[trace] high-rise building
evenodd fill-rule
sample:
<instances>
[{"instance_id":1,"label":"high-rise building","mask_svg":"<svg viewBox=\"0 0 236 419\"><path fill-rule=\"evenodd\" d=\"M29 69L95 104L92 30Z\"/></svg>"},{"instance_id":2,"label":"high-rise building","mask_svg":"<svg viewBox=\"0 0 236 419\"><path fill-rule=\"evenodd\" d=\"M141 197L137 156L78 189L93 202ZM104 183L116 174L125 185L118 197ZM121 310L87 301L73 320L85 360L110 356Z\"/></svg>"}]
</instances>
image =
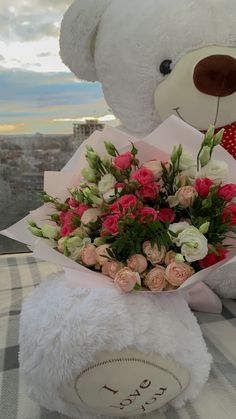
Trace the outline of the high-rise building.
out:
<instances>
[{"instance_id":1,"label":"high-rise building","mask_svg":"<svg viewBox=\"0 0 236 419\"><path fill-rule=\"evenodd\" d=\"M87 139L94 131L99 130L103 130L104 126L104 124L100 123L97 119L93 118L95 119L89 119L84 122L76 123L75 122L73 126L74 138L74 149L76 149L81 145L83 141Z\"/></svg>"}]
</instances>

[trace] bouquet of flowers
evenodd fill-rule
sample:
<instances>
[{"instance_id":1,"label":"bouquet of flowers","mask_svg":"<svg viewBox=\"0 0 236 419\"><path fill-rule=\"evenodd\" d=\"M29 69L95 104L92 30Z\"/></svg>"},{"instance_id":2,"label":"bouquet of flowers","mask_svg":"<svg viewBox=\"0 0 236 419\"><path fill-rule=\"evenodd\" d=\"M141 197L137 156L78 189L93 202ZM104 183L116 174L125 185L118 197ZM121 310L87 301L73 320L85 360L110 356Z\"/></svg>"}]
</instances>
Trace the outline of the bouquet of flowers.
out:
<instances>
[{"instance_id":1,"label":"bouquet of flowers","mask_svg":"<svg viewBox=\"0 0 236 419\"><path fill-rule=\"evenodd\" d=\"M126 147L118 147L111 141L103 141L105 153L100 153L91 144L87 144L84 154L85 158L78 174L70 183L59 199L56 194L44 192L43 197L49 222L38 223L35 219L28 219L30 232L42 241L46 241L50 248L79 265L84 271L89 270L99 280L98 273L106 276L108 281L126 293L134 290L155 292L176 290L189 282L194 277L202 279L200 272L224 260L232 251L235 242L236 214L236 183L227 183L229 172L227 162L212 159L214 150L221 142L223 131L214 134L214 127L210 127L193 156L182 145L174 146L169 156L149 143L130 141ZM84 285L87 279L83 274Z\"/></svg>"},{"instance_id":2,"label":"bouquet of flowers","mask_svg":"<svg viewBox=\"0 0 236 419\"><path fill-rule=\"evenodd\" d=\"M44 172L44 205L1 233L28 245L36 258L63 266L67 283L71 287L92 288L112 288L116 286L125 292L136 290L140 292L178 292L192 287L195 283L203 280L218 269L235 261L236 187L235 161L220 145L222 132L215 134L212 126L205 136L176 117L171 116L147 137L143 140L132 138L127 134L111 127L105 127L103 132L96 132L82 144L61 172Z\"/></svg>"}]
</instances>

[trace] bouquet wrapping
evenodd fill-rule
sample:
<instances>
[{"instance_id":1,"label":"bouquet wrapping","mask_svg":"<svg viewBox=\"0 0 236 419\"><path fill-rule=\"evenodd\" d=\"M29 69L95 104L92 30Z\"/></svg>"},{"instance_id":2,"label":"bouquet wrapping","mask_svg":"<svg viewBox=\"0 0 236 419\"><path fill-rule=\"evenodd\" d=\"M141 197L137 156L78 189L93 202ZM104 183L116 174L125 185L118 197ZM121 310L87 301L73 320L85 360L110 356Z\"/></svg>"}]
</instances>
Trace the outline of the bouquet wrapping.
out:
<instances>
[{"instance_id":1,"label":"bouquet wrapping","mask_svg":"<svg viewBox=\"0 0 236 419\"><path fill-rule=\"evenodd\" d=\"M44 187L44 205L11 227L1 233L26 244L33 250L33 256L64 267L68 284L84 288L109 288L117 286L123 291L156 293L179 292L188 289L198 282L204 280L218 268L236 261L234 229L236 225L236 184L235 160L219 145L221 137L210 130L205 136L173 115L142 141L114 128L106 127L103 132L95 132L77 151L61 172L45 172Z\"/></svg>"}]
</instances>

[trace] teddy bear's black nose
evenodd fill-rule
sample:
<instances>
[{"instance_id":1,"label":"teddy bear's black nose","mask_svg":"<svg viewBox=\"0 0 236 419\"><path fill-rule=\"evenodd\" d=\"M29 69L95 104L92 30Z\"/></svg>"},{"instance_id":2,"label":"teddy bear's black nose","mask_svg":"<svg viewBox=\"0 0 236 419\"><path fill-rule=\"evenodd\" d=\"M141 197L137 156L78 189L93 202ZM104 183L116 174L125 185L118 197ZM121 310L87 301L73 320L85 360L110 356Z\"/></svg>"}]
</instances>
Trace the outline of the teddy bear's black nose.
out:
<instances>
[{"instance_id":1,"label":"teddy bear's black nose","mask_svg":"<svg viewBox=\"0 0 236 419\"><path fill-rule=\"evenodd\" d=\"M236 60L234 57L227 55L211 55L201 60L196 66L194 70L193 76L193 80L195 85L200 92L210 95L220 97L224 97L232 94L236 92Z\"/></svg>"}]
</instances>

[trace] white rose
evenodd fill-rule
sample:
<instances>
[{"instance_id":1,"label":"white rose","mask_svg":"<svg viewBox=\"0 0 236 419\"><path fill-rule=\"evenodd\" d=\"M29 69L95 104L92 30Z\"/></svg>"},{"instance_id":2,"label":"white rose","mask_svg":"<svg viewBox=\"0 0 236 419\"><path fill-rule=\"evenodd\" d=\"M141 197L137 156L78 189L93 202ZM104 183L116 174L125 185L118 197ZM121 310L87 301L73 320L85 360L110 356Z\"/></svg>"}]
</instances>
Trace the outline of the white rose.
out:
<instances>
[{"instance_id":1,"label":"white rose","mask_svg":"<svg viewBox=\"0 0 236 419\"><path fill-rule=\"evenodd\" d=\"M171 235L171 240L178 245L179 245L179 234L189 227L190 227L190 224L188 222L184 221L182 222L170 224L169 229L172 232L178 235L178 237L175 237Z\"/></svg>"},{"instance_id":2,"label":"white rose","mask_svg":"<svg viewBox=\"0 0 236 419\"><path fill-rule=\"evenodd\" d=\"M76 249L82 246L83 244L83 239L78 236L76 236L69 238L67 241L66 246L69 251L72 252Z\"/></svg>"},{"instance_id":3,"label":"white rose","mask_svg":"<svg viewBox=\"0 0 236 419\"><path fill-rule=\"evenodd\" d=\"M99 192L102 194L104 194L110 190L115 187L116 181L116 180L114 176L110 174L107 174L103 176L99 182L98 185Z\"/></svg>"},{"instance_id":4,"label":"white rose","mask_svg":"<svg viewBox=\"0 0 236 419\"><path fill-rule=\"evenodd\" d=\"M183 171L190 168L190 167L195 166L195 161L193 160L191 155L186 152L183 152L180 158L180 163L179 167L181 171Z\"/></svg>"},{"instance_id":5,"label":"white rose","mask_svg":"<svg viewBox=\"0 0 236 419\"><path fill-rule=\"evenodd\" d=\"M181 248L181 253L185 258L187 262L192 262L200 260L204 258L208 253L208 242L206 238L196 227L191 226L182 231L178 236L179 245Z\"/></svg>"},{"instance_id":6,"label":"white rose","mask_svg":"<svg viewBox=\"0 0 236 419\"><path fill-rule=\"evenodd\" d=\"M66 244L68 240L68 237L62 237L62 238L58 240L58 248L59 252L64 253L64 252L66 248Z\"/></svg>"},{"instance_id":7,"label":"white rose","mask_svg":"<svg viewBox=\"0 0 236 419\"><path fill-rule=\"evenodd\" d=\"M82 224L87 225L92 222L93 223L97 221L98 217L102 216L101 215L101 210L97 208L91 208L87 210L82 214L81 220Z\"/></svg>"},{"instance_id":8,"label":"white rose","mask_svg":"<svg viewBox=\"0 0 236 419\"><path fill-rule=\"evenodd\" d=\"M69 258L75 261L80 261L81 257L81 254L83 247L81 247L73 249L70 253Z\"/></svg>"},{"instance_id":9,"label":"white rose","mask_svg":"<svg viewBox=\"0 0 236 419\"><path fill-rule=\"evenodd\" d=\"M114 188L110 190L104 194L103 193L103 198L105 202L109 203L113 198L114 200L115 194L115 190Z\"/></svg>"},{"instance_id":10,"label":"white rose","mask_svg":"<svg viewBox=\"0 0 236 419\"><path fill-rule=\"evenodd\" d=\"M210 179L215 183L217 184L222 182L226 182L229 174L229 169L227 163L226 163L222 161L214 160L210 160L200 171L200 177L204 178L205 177L209 178Z\"/></svg>"},{"instance_id":11,"label":"white rose","mask_svg":"<svg viewBox=\"0 0 236 419\"><path fill-rule=\"evenodd\" d=\"M190 166L190 167L182 171L181 170L181 175L185 176L189 178L190 182L194 180L197 174L197 166Z\"/></svg>"},{"instance_id":12,"label":"white rose","mask_svg":"<svg viewBox=\"0 0 236 419\"><path fill-rule=\"evenodd\" d=\"M42 228L42 233L44 237L51 239L56 239L58 237L59 233L59 228L48 224L45 224Z\"/></svg>"}]
</instances>

